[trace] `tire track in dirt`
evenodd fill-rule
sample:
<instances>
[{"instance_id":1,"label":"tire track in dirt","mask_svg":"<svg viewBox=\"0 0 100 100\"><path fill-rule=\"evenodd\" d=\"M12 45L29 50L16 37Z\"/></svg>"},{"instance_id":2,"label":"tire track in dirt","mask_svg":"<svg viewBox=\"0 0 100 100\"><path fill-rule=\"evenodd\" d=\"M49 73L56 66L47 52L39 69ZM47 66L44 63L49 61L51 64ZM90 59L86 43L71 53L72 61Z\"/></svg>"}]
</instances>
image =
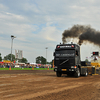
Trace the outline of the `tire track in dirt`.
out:
<instances>
[{"instance_id":1,"label":"tire track in dirt","mask_svg":"<svg viewBox=\"0 0 100 100\"><path fill-rule=\"evenodd\" d=\"M17 92L13 92L16 91L16 88L14 91L14 89L11 91L7 90L9 91L6 91L4 97L3 95L3 100L5 98L9 99L7 98L9 97L14 98L12 97L13 95L15 100L15 96L16 98L18 96L18 98L20 98L22 99L22 97L28 98L26 97L30 98L28 97L36 97L47 94L55 93L60 91L64 91L64 90L73 88L81 86L85 84L87 84L82 82L76 83L78 82L74 83L72 82L68 83L63 83L57 84L59 83L54 83L53 85L47 84L44 86L40 86L36 87L36 86L32 88L34 89L39 92L34 93L35 91L33 93L32 89L30 92L32 92L32 94L28 94L28 92L25 93L24 91L28 89L28 87L25 88L25 84L23 89L23 86L21 92L19 88L18 90L17 88ZM90 83L92 82L88 83L88 84L92 84ZM30 96L26 96L26 94L28 95ZM18 95L21 95L21 97L20 97ZM13 83L12 85L14 85ZM42 90L43 88L43 92ZM39 91L40 90L42 91Z\"/></svg>"},{"instance_id":2,"label":"tire track in dirt","mask_svg":"<svg viewBox=\"0 0 100 100\"><path fill-rule=\"evenodd\" d=\"M43 95L51 94L51 93L57 93L57 92L60 92L65 90L71 89L82 86L82 84L79 85L79 84L74 86L70 86L68 87L69 86L52 90L49 91L49 90L41 91L41 92L31 93L31 94L27 94L27 95L26 94L25 95L24 94L18 97L16 95L18 95L17 93L15 96L17 97L11 97L12 98L12 100L24 100L24 99L31 99L31 98L38 97L38 96L43 96ZM7 97L8 100L11 100L8 97L13 96L14 94L11 95L9 96L9 95L8 96L6 95L6 96L4 96L4 99L5 99L5 97ZM20 94L19 94L20 95Z\"/></svg>"},{"instance_id":3,"label":"tire track in dirt","mask_svg":"<svg viewBox=\"0 0 100 100\"><path fill-rule=\"evenodd\" d=\"M40 72L33 74L31 73L25 74L12 74L8 76L8 74L6 75L2 75L0 79L0 100L66 100L66 96L67 98L67 100L98 100L99 98L100 90L100 76L95 76L81 77L77 78L64 76L60 77L56 77L56 76L54 72L46 73L48 72L43 73L41 72L39 73Z\"/></svg>"}]
</instances>

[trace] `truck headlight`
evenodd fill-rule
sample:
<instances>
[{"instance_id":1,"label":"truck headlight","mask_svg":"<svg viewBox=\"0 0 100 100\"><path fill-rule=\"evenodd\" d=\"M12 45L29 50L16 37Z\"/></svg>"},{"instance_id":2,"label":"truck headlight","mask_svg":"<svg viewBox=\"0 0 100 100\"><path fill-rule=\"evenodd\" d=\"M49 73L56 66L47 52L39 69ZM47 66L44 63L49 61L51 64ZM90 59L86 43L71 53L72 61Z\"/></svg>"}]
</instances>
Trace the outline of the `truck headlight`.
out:
<instances>
[{"instance_id":1,"label":"truck headlight","mask_svg":"<svg viewBox=\"0 0 100 100\"><path fill-rule=\"evenodd\" d=\"M74 66L71 66L71 68L74 68Z\"/></svg>"},{"instance_id":2,"label":"truck headlight","mask_svg":"<svg viewBox=\"0 0 100 100\"><path fill-rule=\"evenodd\" d=\"M56 68L57 68L57 66L53 67Z\"/></svg>"}]
</instances>

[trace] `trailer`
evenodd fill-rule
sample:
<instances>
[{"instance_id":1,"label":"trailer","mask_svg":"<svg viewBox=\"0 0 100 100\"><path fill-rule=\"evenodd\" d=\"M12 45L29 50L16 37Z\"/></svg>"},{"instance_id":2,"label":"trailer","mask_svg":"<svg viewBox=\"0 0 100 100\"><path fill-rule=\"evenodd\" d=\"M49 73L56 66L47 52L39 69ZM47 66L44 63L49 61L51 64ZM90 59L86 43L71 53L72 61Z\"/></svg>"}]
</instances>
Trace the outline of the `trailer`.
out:
<instances>
[{"instance_id":1,"label":"trailer","mask_svg":"<svg viewBox=\"0 0 100 100\"><path fill-rule=\"evenodd\" d=\"M72 44L58 44L56 47L54 54L53 53L54 59L54 67L55 65L54 70L56 73L57 77L61 77L62 74L67 74L67 76L71 76L80 77L81 75L83 76L87 76L89 74L93 74L91 73L95 70L93 70L93 66L86 66L83 64L82 63L80 59L80 46L76 44L70 43Z\"/></svg>"}]
</instances>

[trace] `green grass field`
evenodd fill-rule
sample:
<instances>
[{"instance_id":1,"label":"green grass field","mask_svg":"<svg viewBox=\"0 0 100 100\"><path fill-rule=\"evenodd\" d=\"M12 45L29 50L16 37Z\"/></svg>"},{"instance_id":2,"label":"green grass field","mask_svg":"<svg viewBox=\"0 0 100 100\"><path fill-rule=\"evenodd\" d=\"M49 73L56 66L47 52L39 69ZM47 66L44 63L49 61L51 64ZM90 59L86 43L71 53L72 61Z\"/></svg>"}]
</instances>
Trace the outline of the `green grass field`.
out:
<instances>
[{"instance_id":1,"label":"green grass field","mask_svg":"<svg viewBox=\"0 0 100 100\"><path fill-rule=\"evenodd\" d=\"M11 68L11 70L32 70L32 68ZM34 68L34 70L48 70L48 68ZM0 68L0 70L9 70L9 68ZM53 70L53 68L49 68L49 70Z\"/></svg>"}]
</instances>

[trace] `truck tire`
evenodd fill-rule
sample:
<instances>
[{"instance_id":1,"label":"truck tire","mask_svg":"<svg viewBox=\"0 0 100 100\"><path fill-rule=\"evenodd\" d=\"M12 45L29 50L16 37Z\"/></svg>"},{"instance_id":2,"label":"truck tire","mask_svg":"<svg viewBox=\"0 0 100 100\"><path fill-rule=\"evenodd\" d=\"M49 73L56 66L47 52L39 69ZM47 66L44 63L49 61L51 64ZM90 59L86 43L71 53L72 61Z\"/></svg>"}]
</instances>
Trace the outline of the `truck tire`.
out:
<instances>
[{"instance_id":1,"label":"truck tire","mask_svg":"<svg viewBox=\"0 0 100 100\"><path fill-rule=\"evenodd\" d=\"M61 75L61 72L56 72L57 77L61 77L62 73Z\"/></svg>"},{"instance_id":2,"label":"truck tire","mask_svg":"<svg viewBox=\"0 0 100 100\"><path fill-rule=\"evenodd\" d=\"M88 74L88 71L86 71L84 75L85 76L89 75Z\"/></svg>"},{"instance_id":3,"label":"truck tire","mask_svg":"<svg viewBox=\"0 0 100 100\"><path fill-rule=\"evenodd\" d=\"M75 73L75 77L78 77L76 78L80 77L80 70L79 67Z\"/></svg>"}]
</instances>

